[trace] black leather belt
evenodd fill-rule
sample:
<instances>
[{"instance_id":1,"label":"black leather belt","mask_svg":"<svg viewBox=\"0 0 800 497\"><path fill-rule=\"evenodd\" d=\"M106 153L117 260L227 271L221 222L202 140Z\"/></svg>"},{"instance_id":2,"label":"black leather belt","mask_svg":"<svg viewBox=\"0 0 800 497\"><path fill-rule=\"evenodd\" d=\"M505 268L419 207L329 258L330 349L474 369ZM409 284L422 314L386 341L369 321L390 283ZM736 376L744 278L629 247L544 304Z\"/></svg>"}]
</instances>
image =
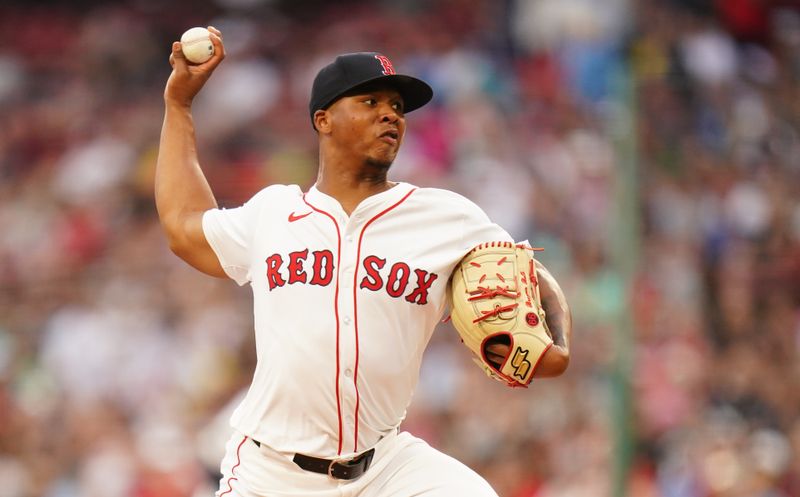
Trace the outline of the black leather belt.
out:
<instances>
[{"instance_id":1,"label":"black leather belt","mask_svg":"<svg viewBox=\"0 0 800 497\"><path fill-rule=\"evenodd\" d=\"M324 459L297 453L293 458L293 462L303 469L309 471L327 475L335 479L348 480L352 480L357 478L364 474L370 466L374 455L375 449L373 448L351 459ZM261 443L254 439L251 440L260 448Z\"/></svg>"}]
</instances>

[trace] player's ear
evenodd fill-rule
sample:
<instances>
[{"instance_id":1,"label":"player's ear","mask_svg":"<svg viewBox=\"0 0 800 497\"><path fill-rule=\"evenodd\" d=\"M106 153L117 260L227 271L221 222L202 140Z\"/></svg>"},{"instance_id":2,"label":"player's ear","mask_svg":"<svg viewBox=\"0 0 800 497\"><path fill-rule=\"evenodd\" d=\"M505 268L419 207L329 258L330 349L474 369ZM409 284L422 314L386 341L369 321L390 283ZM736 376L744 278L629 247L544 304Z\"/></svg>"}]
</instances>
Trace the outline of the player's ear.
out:
<instances>
[{"instance_id":1,"label":"player's ear","mask_svg":"<svg viewBox=\"0 0 800 497\"><path fill-rule=\"evenodd\" d=\"M315 127L319 133L324 134L330 133L331 121L331 117L329 111L321 109L315 112L313 118Z\"/></svg>"}]
</instances>

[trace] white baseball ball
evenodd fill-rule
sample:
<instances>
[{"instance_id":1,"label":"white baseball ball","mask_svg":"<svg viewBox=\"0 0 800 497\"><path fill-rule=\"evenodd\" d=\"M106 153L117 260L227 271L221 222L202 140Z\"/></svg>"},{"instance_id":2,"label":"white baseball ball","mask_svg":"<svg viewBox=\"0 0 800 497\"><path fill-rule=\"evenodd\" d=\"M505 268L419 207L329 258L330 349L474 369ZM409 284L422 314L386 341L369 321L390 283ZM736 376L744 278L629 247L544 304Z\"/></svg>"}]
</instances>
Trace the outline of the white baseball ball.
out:
<instances>
[{"instance_id":1,"label":"white baseball ball","mask_svg":"<svg viewBox=\"0 0 800 497\"><path fill-rule=\"evenodd\" d=\"M194 27L184 32L180 39L183 53L188 61L192 63L199 64L208 60L214 54L214 48L210 38L210 33L206 28L200 27Z\"/></svg>"}]
</instances>

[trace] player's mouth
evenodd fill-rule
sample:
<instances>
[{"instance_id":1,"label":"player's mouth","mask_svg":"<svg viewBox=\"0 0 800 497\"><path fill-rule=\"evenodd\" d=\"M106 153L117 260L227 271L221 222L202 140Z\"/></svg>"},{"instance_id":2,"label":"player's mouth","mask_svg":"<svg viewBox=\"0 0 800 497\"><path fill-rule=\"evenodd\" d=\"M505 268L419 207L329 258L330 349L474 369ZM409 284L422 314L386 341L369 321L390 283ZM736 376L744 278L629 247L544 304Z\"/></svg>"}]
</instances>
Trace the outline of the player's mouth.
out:
<instances>
[{"instance_id":1,"label":"player's mouth","mask_svg":"<svg viewBox=\"0 0 800 497\"><path fill-rule=\"evenodd\" d=\"M393 129L391 130L387 130L378 137L384 142L394 146L398 144L399 140L399 132Z\"/></svg>"}]
</instances>

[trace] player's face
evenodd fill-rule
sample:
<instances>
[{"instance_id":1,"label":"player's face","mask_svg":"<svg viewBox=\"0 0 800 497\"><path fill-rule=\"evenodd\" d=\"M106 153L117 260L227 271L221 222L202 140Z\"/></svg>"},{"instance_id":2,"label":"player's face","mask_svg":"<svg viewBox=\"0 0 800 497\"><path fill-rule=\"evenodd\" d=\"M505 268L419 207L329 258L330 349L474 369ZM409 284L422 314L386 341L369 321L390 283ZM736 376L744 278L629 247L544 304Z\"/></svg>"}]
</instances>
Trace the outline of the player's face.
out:
<instances>
[{"instance_id":1,"label":"player's face","mask_svg":"<svg viewBox=\"0 0 800 497\"><path fill-rule=\"evenodd\" d=\"M364 158L366 164L387 168L391 165L399 150L405 131L405 121L402 98L396 90L385 88L376 88L361 91L341 98L329 108L333 125L332 132L337 142L353 153Z\"/></svg>"}]
</instances>

